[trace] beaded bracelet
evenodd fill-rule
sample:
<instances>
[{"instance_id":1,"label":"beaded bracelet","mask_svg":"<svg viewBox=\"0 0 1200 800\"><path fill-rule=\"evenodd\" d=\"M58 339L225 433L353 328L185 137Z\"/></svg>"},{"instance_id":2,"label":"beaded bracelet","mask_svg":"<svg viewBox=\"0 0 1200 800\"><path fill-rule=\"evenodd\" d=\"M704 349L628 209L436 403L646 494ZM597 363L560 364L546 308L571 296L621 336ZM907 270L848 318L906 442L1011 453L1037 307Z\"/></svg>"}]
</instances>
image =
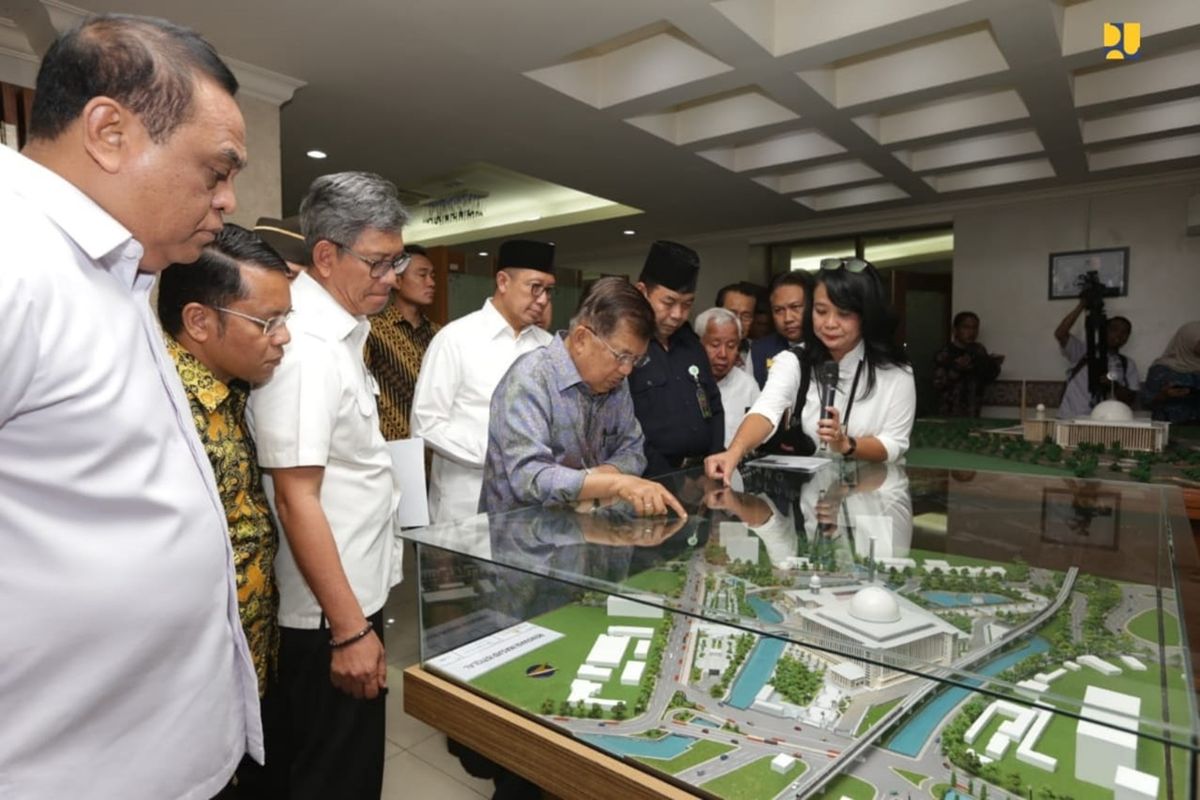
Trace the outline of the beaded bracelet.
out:
<instances>
[{"instance_id":1,"label":"beaded bracelet","mask_svg":"<svg viewBox=\"0 0 1200 800\"><path fill-rule=\"evenodd\" d=\"M346 638L339 641L331 640L329 645L331 649L339 649L355 642L367 636L373 630L373 626L369 621L364 629Z\"/></svg>"}]
</instances>

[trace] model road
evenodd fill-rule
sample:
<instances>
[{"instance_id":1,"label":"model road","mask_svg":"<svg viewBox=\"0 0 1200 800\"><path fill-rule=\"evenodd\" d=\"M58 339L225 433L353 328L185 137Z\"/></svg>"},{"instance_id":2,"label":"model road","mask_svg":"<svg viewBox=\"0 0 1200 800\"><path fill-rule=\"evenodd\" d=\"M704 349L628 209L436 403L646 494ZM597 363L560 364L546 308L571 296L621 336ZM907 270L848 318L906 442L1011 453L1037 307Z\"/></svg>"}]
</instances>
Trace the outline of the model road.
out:
<instances>
[{"instance_id":1,"label":"model road","mask_svg":"<svg viewBox=\"0 0 1200 800\"><path fill-rule=\"evenodd\" d=\"M619 722L571 718L560 723L574 733L602 733L632 736L661 727L672 733L736 746L731 752L679 772L676 777L691 784L702 784L758 760L784 752L804 760L808 769L778 796L816 792L835 776L853 771L854 776L873 784L884 798L894 791L900 796L915 788L892 770L899 767L943 781L949 769L940 755L940 732L956 716L952 713L939 722L917 758L910 758L875 746L887 725L877 724L860 739L853 739L849 725L840 730L818 728L747 709L737 709L690 685L690 675L697 620L686 612L698 613L704 606L704 582L708 566L697 552L689 565L688 576L676 607L685 611L675 616L651 698L645 713L632 720ZM1077 570L1070 569L1056 598L1003 639L975 649L945 672L967 669L988 658L1003 647L1039 627L1071 597ZM702 717L717 721L714 726L674 720L683 708L668 717L668 705L676 692L682 692ZM888 715L901 715L941 688L937 682L930 680L907 686L906 700ZM1130 618L1142 609L1132 596L1127 602Z\"/></svg>"}]
</instances>

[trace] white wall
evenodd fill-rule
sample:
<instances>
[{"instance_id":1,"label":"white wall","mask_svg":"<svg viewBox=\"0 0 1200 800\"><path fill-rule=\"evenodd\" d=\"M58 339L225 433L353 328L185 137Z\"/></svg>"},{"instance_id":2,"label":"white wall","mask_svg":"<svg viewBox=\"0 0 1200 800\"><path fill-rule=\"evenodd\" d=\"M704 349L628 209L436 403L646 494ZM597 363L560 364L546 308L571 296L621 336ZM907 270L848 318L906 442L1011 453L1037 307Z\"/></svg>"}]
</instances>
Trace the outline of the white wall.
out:
<instances>
[{"instance_id":1,"label":"white wall","mask_svg":"<svg viewBox=\"0 0 1200 800\"><path fill-rule=\"evenodd\" d=\"M1047 299L1049 252L1130 246L1129 296L1106 300L1106 313L1130 317L1134 331L1125 350L1144 373L1180 324L1200 317L1200 237L1186 236L1186 205L1188 197L1200 191L1200 182L1014 203L954 214L954 309L972 309L982 316L981 341L991 349L1006 355L1002 378L1060 379L1067 367L1052 337L1056 324L1074 305L1073 301ZM1081 336L1082 317L1074 331Z\"/></svg>"},{"instance_id":2,"label":"white wall","mask_svg":"<svg viewBox=\"0 0 1200 800\"><path fill-rule=\"evenodd\" d=\"M1068 366L1059 354L1052 331L1074 302L1047 300L1049 253L1107 247L1130 247L1129 296L1106 301L1108 314L1129 316L1135 328L1125 352L1136 361L1143 375L1179 325L1200 317L1200 237L1186 236L1187 198L1200 193L1200 174L1195 171L1153 180L1124 180L1089 186L1050 190L833 218L807 224L709 234L698 240L680 239L700 253L702 263L695 312L710 306L720 285L741 279L764 283L765 243L940 224L953 224L955 238L953 311L971 309L982 316L981 340L990 350L1007 355L1001 378L1059 380ZM592 254L562 254L570 259L563 264L586 271L638 275L646 248ZM1081 334L1082 317L1075 330Z\"/></svg>"},{"instance_id":3,"label":"white wall","mask_svg":"<svg viewBox=\"0 0 1200 800\"><path fill-rule=\"evenodd\" d=\"M245 120L246 128L246 143L249 160L247 168L235 178L235 187L238 204L237 210L226 220L251 228L260 216L279 218L284 216L281 212L281 168L280 111L276 104L241 93L237 99Z\"/></svg>"}]
</instances>

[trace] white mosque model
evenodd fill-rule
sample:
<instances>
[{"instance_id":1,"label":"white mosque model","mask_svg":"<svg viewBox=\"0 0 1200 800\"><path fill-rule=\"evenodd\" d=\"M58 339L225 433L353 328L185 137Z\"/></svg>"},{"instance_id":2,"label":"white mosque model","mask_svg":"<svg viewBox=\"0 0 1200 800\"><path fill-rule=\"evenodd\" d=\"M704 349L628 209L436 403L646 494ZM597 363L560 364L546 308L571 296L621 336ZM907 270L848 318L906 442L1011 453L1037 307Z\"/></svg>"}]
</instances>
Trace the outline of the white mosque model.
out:
<instances>
[{"instance_id":1,"label":"white mosque model","mask_svg":"<svg viewBox=\"0 0 1200 800\"><path fill-rule=\"evenodd\" d=\"M897 594L879 585L824 587L818 575L812 575L807 589L785 592L785 603L798 619L802 639L822 643L824 649L811 651L814 657L826 664L832 682L844 689L880 689L910 678L909 673L862 661L854 657L883 656L875 660L893 660L899 663L914 661L930 664L951 664L958 650L957 643L963 633L955 626Z\"/></svg>"},{"instance_id":2,"label":"white mosque model","mask_svg":"<svg viewBox=\"0 0 1200 800\"><path fill-rule=\"evenodd\" d=\"M1073 448L1083 444L1098 444L1107 447L1116 441L1127 451L1162 452L1168 443L1170 423L1134 417L1129 405L1117 400L1107 400L1097 404L1089 416L1066 420L1045 418L1045 406L1039 403L1035 417L1022 420L1023 437L1029 442L1043 442L1047 437L1063 448Z\"/></svg>"}]
</instances>

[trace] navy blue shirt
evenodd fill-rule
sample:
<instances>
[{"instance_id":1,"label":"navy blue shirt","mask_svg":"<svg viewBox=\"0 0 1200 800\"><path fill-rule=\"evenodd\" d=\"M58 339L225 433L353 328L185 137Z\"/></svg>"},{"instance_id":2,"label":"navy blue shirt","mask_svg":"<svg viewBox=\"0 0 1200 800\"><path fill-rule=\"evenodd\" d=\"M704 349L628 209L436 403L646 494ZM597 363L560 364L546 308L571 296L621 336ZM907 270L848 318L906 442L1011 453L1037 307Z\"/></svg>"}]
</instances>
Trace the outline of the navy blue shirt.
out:
<instances>
[{"instance_id":1,"label":"navy blue shirt","mask_svg":"<svg viewBox=\"0 0 1200 800\"><path fill-rule=\"evenodd\" d=\"M712 375L707 355L699 339L690 326L685 325L668 339L669 349L664 349L656 338L651 340L647 352L649 363L633 371L628 380L636 415L645 437L646 476L655 476L679 469L683 459L703 457L724 450L724 416L719 389ZM705 415L700 400L700 392L706 398L709 414Z\"/></svg>"},{"instance_id":2,"label":"navy blue shirt","mask_svg":"<svg viewBox=\"0 0 1200 800\"><path fill-rule=\"evenodd\" d=\"M754 376L760 388L765 387L768 372L767 361L779 353L789 348L790 344L786 338L777 332L751 342L751 360Z\"/></svg>"}]
</instances>

